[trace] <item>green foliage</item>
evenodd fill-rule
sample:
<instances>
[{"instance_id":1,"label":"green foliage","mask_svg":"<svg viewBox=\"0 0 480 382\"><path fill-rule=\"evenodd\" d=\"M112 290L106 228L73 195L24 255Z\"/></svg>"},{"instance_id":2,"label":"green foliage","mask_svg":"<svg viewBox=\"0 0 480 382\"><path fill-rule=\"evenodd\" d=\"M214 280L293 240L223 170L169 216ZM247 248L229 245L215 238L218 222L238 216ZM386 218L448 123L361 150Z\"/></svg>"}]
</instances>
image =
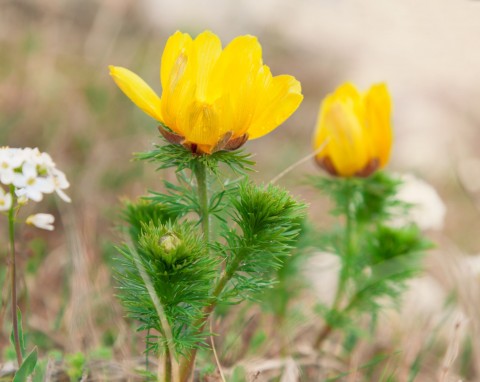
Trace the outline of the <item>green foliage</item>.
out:
<instances>
[{"instance_id":1,"label":"green foliage","mask_svg":"<svg viewBox=\"0 0 480 382\"><path fill-rule=\"evenodd\" d=\"M191 176L187 176L185 172L177 172L177 185L168 181L164 181L165 192L151 192L152 196L147 197L146 199L152 201L153 203L162 205L165 211L166 212L176 218L179 218L186 215L190 212L194 212L200 215L200 208L196 191L196 187L192 186L193 180Z\"/></svg>"},{"instance_id":2,"label":"green foliage","mask_svg":"<svg viewBox=\"0 0 480 382\"><path fill-rule=\"evenodd\" d=\"M303 273L305 263L310 257L310 246L316 239L317 233L305 218L300 223L300 230L291 255L284 258L280 267L276 271L275 284L270 288L265 290L261 297L262 307L267 310L272 312L276 318L278 322L282 322L287 318L291 319L295 318L289 311L290 303L295 300L308 285Z\"/></svg>"},{"instance_id":3,"label":"green foliage","mask_svg":"<svg viewBox=\"0 0 480 382\"><path fill-rule=\"evenodd\" d=\"M194 334L196 329L194 323L203 315L202 309L210 300L210 293L217 266L216 259L208 255L206 244L199 234L198 229L193 223L175 223L150 220L143 223L130 220L133 226L141 226L140 231L131 230L131 240L135 243L142 265L150 278L154 289L162 305L172 330L177 351L181 353L186 349L195 347L197 342L204 339ZM164 335L156 309L137 267L132 249L127 245L119 249L122 255L117 262L117 278L119 282L120 297L130 316L141 323L139 330L154 329ZM157 351L159 338L153 334L149 340L151 348ZM131 214L127 216L142 218L145 214ZM134 212L135 206L129 205L128 209ZM140 208L145 212L144 205Z\"/></svg>"},{"instance_id":4,"label":"green foliage","mask_svg":"<svg viewBox=\"0 0 480 382\"><path fill-rule=\"evenodd\" d=\"M230 202L232 209L230 215L237 227L224 230L224 236L227 246L217 242L215 250L225 258L225 273L233 280L227 289L224 298L252 297L261 289L272 286L274 282L274 270L279 269L285 257L289 255L301 228L301 223L305 215L305 205L297 201L286 191L273 185L263 186L257 186L247 182L243 182L239 186L235 195L231 195Z\"/></svg>"},{"instance_id":5,"label":"green foliage","mask_svg":"<svg viewBox=\"0 0 480 382\"><path fill-rule=\"evenodd\" d=\"M235 367L229 380L229 381L234 382L242 382L248 380L247 373L243 366L238 366L236 367Z\"/></svg>"},{"instance_id":6,"label":"green foliage","mask_svg":"<svg viewBox=\"0 0 480 382\"><path fill-rule=\"evenodd\" d=\"M254 162L250 160L250 154L245 154L242 150L228 151L219 151L209 155L200 155L194 154L181 145L171 144L155 145L153 150L143 153L137 153L135 157L139 160L144 160L154 162L158 165L157 170L172 168L176 168L177 173L186 169L193 170L199 163L215 174L219 174L219 163L223 163L232 171L237 174L245 174L253 169Z\"/></svg>"},{"instance_id":7,"label":"green foliage","mask_svg":"<svg viewBox=\"0 0 480 382\"><path fill-rule=\"evenodd\" d=\"M98 347L89 352L89 356L91 359L100 360L112 360L113 358L113 351L111 347Z\"/></svg>"},{"instance_id":8,"label":"green foliage","mask_svg":"<svg viewBox=\"0 0 480 382\"><path fill-rule=\"evenodd\" d=\"M119 284L119 295L129 315L140 323L138 330L147 330L147 353L152 350L160 353L173 346L173 356L183 355L184 362L180 367L180 374L189 375L197 350L205 344L207 319L218 304L225 306L245 299L259 297L258 292L274 285L277 272L296 244L305 215L305 205L297 201L284 190L275 186L255 186L244 179L253 164L248 155L238 151L222 151L207 155L193 154L182 146L169 144L155 147L153 151L136 155L138 159L154 162L159 170L175 167L176 182L163 181L164 192L156 191L139 203L127 203L124 214L130 242L119 248L120 255L116 262L117 279ZM235 179L225 176L226 169ZM171 331L172 343L168 340ZM285 275L285 286L288 281Z\"/></svg>"},{"instance_id":9,"label":"green foliage","mask_svg":"<svg viewBox=\"0 0 480 382\"><path fill-rule=\"evenodd\" d=\"M27 382L28 378L32 375L35 369L37 362L37 350L38 349L34 348L23 361L20 367L17 372L16 372L12 382Z\"/></svg>"},{"instance_id":10,"label":"green foliage","mask_svg":"<svg viewBox=\"0 0 480 382\"><path fill-rule=\"evenodd\" d=\"M26 351L26 347L24 334L23 329L22 317L21 310L17 307L17 314L18 332L20 351L23 357L23 361L19 368L14 377L13 382L26 382L29 377L31 376L35 369L37 362L37 350L36 346L27 356ZM10 341L13 346L15 346L13 327L10 337Z\"/></svg>"},{"instance_id":11,"label":"green foliage","mask_svg":"<svg viewBox=\"0 0 480 382\"><path fill-rule=\"evenodd\" d=\"M145 200L140 200L135 203L128 201L125 202L125 204L122 216L124 221L128 223L127 227L129 236L134 244L138 243L139 238L142 230L142 226L151 222L156 225L159 225L170 221L174 221L179 217L170 208L158 203L151 203Z\"/></svg>"},{"instance_id":12,"label":"green foliage","mask_svg":"<svg viewBox=\"0 0 480 382\"><path fill-rule=\"evenodd\" d=\"M69 354L65 356L66 371L69 377L73 381L79 381L85 371L86 359L85 355L81 351L73 354Z\"/></svg>"},{"instance_id":13,"label":"green foliage","mask_svg":"<svg viewBox=\"0 0 480 382\"><path fill-rule=\"evenodd\" d=\"M20 350L22 357L25 357L26 353L26 349L25 340L23 329L22 316L21 310L17 307L17 313L18 333ZM10 336L10 341L13 346L15 346L14 334L13 327Z\"/></svg>"},{"instance_id":14,"label":"green foliage","mask_svg":"<svg viewBox=\"0 0 480 382\"><path fill-rule=\"evenodd\" d=\"M47 365L48 361L44 359L37 362L32 379L32 382L45 382L45 378L47 369Z\"/></svg>"},{"instance_id":15,"label":"green foliage","mask_svg":"<svg viewBox=\"0 0 480 382\"><path fill-rule=\"evenodd\" d=\"M348 208L350 213L355 213L353 217L358 224L368 224L375 221L385 220L397 213L403 213L408 209L408 204L400 201L395 197L401 184L400 180L389 176L385 173L381 172L376 172L372 176L365 178L310 177L310 182L331 199L334 203L334 208L331 213L336 216L346 214Z\"/></svg>"},{"instance_id":16,"label":"green foliage","mask_svg":"<svg viewBox=\"0 0 480 382\"><path fill-rule=\"evenodd\" d=\"M372 329L376 321L376 316L387 301L394 303L398 302L408 280L415 276L421 269L421 260L425 251L431 247L431 243L424 238L418 228L413 224L400 227L395 227L390 223L394 217L408 213L409 205L395 197L402 182L383 173L377 173L368 178L330 178L313 179L314 183L334 201L333 215L343 217L345 224L321 236L322 249L338 255L341 261L341 271L339 275L339 286L333 307L322 307L321 313L330 328L340 328L353 335L352 339L361 334L356 326L356 318L365 313L371 315ZM354 341L346 348L352 348Z\"/></svg>"},{"instance_id":17,"label":"green foliage","mask_svg":"<svg viewBox=\"0 0 480 382\"><path fill-rule=\"evenodd\" d=\"M374 227L363 235L363 247L357 262L358 273L352 278L356 285L355 292L350 303L352 308L375 314L381 307L379 298L387 296L393 301L397 301L404 289L406 281L417 275L420 271L424 251L432 247L431 243L424 238L418 228L414 225L397 228L379 225Z\"/></svg>"}]
</instances>

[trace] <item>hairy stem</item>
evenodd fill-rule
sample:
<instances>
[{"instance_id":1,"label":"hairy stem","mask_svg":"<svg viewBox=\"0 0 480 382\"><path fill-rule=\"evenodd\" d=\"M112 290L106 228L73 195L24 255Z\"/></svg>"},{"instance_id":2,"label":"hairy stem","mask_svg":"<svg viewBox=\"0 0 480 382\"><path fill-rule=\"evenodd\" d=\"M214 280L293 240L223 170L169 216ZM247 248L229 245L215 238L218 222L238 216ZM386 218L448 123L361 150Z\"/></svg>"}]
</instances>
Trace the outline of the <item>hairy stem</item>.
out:
<instances>
[{"instance_id":1,"label":"hairy stem","mask_svg":"<svg viewBox=\"0 0 480 382\"><path fill-rule=\"evenodd\" d=\"M14 200L15 196L14 191L15 190L13 184L10 187L10 193L12 197L12 205L8 213L9 229L10 253L11 257L10 261L11 271L11 308L12 312L13 334L15 348L18 365L20 367L23 361L20 344L18 327L17 306L16 272L15 242L15 231Z\"/></svg>"},{"instance_id":2,"label":"hairy stem","mask_svg":"<svg viewBox=\"0 0 480 382\"><path fill-rule=\"evenodd\" d=\"M239 252L232 262L222 273L218 281L212 294L211 303L204 308L202 318L201 316L193 326L197 328L197 334L201 334L204 330L210 316L215 308L218 301L218 298L229 281L233 276L240 264L244 256L244 252ZM192 349L180 365L180 382L186 382L190 380L193 370L198 349Z\"/></svg>"},{"instance_id":3,"label":"hairy stem","mask_svg":"<svg viewBox=\"0 0 480 382\"><path fill-rule=\"evenodd\" d=\"M351 180L347 178L343 181L347 182L344 186L349 188L348 197L343 208L346 221L345 226L345 234L344 239L345 247L343 255L338 285L332 306L330 310L331 312L338 311L342 304L344 297L347 285L351 275L353 262L355 255L354 237L355 235L355 224L354 207L352 197L352 193ZM330 335L334 328L327 322L323 328L319 333L314 343L314 348L319 350L324 340Z\"/></svg>"},{"instance_id":4,"label":"hairy stem","mask_svg":"<svg viewBox=\"0 0 480 382\"><path fill-rule=\"evenodd\" d=\"M166 382L171 382L172 380L172 366L171 355L168 346L165 347L165 348L164 371L163 369L164 374L164 378L163 381Z\"/></svg>"},{"instance_id":5,"label":"hairy stem","mask_svg":"<svg viewBox=\"0 0 480 382\"><path fill-rule=\"evenodd\" d=\"M207 170L205 165L199 160L195 166L194 173L197 180L197 189L200 208L200 216L204 238L208 246L210 242L210 221L209 210L208 189ZM194 325L197 329L198 334L202 333L210 315L214 309L216 304L216 299L221 292L228 281L228 280L224 271L220 279L214 290L212 302L204 309L202 317L197 320ZM193 371L196 359L197 349L193 349L186 356L180 366L180 381L184 382L189 380Z\"/></svg>"},{"instance_id":6,"label":"hairy stem","mask_svg":"<svg viewBox=\"0 0 480 382\"><path fill-rule=\"evenodd\" d=\"M200 208L200 216L204 237L208 244L210 240L210 220L209 211L208 188L208 184L206 167L202 162L198 161L194 171L197 181L197 188L199 200Z\"/></svg>"}]
</instances>

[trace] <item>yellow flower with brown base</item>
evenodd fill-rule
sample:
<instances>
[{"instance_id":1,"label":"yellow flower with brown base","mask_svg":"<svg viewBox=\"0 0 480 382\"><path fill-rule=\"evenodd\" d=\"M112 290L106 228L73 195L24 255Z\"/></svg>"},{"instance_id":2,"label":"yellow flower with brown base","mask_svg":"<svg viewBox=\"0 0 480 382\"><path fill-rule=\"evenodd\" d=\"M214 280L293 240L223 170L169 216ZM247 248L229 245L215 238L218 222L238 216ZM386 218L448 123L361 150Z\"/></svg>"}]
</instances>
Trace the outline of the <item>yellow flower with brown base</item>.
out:
<instances>
[{"instance_id":1,"label":"yellow flower with brown base","mask_svg":"<svg viewBox=\"0 0 480 382\"><path fill-rule=\"evenodd\" d=\"M205 31L193 39L188 34L177 32L168 39L161 59L160 78L163 91L161 98L137 75L125 68L110 66L110 74L123 92L142 110L160 123L159 130L166 139L172 143L181 144L195 153L208 154L221 150L234 150L250 139L256 139L272 131L287 119L297 108L303 99L300 83L293 77L288 75L272 76L269 67L263 64L261 46L254 36L241 36L234 39L223 49L219 38L211 32Z\"/></svg>"},{"instance_id":2,"label":"yellow flower with brown base","mask_svg":"<svg viewBox=\"0 0 480 382\"><path fill-rule=\"evenodd\" d=\"M320 149L324 144L325 146L316 156L317 163L331 175L343 177L365 177L382 168L388 163L390 155L393 138L391 122L391 101L389 93L385 84L375 84L366 92L362 94L350 83L345 83L325 98L321 106L314 138L314 149Z\"/></svg>"}]
</instances>

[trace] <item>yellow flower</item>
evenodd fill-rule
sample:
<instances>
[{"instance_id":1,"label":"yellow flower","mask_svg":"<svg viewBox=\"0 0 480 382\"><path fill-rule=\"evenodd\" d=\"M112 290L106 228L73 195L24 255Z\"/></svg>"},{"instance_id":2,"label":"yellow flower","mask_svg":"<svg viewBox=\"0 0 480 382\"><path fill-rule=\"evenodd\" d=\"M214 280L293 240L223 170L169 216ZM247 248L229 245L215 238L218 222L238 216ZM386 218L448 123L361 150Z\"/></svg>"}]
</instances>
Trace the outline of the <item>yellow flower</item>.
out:
<instances>
[{"instance_id":1,"label":"yellow flower","mask_svg":"<svg viewBox=\"0 0 480 382\"><path fill-rule=\"evenodd\" d=\"M332 175L344 177L350 177L354 176L365 177L388 164L392 144L393 136L390 118L391 112L391 99L385 84L374 84L366 93L362 94L349 82L341 86L333 93L327 96L321 106L314 138L314 148L318 150L325 144L325 148L316 155L316 160L320 166Z\"/></svg>"},{"instance_id":2,"label":"yellow flower","mask_svg":"<svg viewBox=\"0 0 480 382\"><path fill-rule=\"evenodd\" d=\"M261 47L255 36L241 36L234 39L223 49L219 38L211 32L205 31L193 39L189 35L177 31L167 41L161 60L160 78L163 91L161 98L137 75L125 68L110 66L110 74L120 88L136 105L153 118L160 122L160 131L166 139L173 143L182 144L193 152L209 154L219 150L234 150L250 139L258 138L270 132L283 122L297 109L303 98L300 84L293 76L283 75L273 77L268 66L263 65Z\"/></svg>"}]
</instances>

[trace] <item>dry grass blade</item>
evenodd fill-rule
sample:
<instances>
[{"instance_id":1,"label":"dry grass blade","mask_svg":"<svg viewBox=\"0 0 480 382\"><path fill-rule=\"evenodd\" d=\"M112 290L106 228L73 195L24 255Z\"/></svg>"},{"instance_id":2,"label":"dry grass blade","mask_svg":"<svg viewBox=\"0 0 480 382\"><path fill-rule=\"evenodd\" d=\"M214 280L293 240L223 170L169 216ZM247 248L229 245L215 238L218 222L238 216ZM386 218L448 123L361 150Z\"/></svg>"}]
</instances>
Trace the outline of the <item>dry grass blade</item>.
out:
<instances>
[{"instance_id":1,"label":"dry grass blade","mask_svg":"<svg viewBox=\"0 0 480 382\"><path fill-rule=\"evenodd\" d=\"M318 149L306 156L302 158L288 167L279 174L272 179L271 179L269 183L272 184L276 183L276 182L288 173L300 165L309 160L313 158L324 150L328 143L328 138Z\"/></svg>"},{"instance_id":2,"label":"dry grass blade","mask_svg":"<svg viewBox=\"0 0 480 382\"><path fill-rule=\"evenodd\" d=\"M155 291L152 283L142 264L138 254L136 250L133 245L130 245L130 251L134 257L135 263L144 282L154 305L157 311L164 335L165 335L168 349L170 355L176 354L174 347L173 337L170 325L166 319L166 316L162 305ZM177 375L178 377L178 366L173 358L171 358L172 368L173 371L172 376L172 382L176 382L178 380ZM160 382L161 368L161 364L159 361L158 370L158 379Z\"/></svg>"}]
</instances>

